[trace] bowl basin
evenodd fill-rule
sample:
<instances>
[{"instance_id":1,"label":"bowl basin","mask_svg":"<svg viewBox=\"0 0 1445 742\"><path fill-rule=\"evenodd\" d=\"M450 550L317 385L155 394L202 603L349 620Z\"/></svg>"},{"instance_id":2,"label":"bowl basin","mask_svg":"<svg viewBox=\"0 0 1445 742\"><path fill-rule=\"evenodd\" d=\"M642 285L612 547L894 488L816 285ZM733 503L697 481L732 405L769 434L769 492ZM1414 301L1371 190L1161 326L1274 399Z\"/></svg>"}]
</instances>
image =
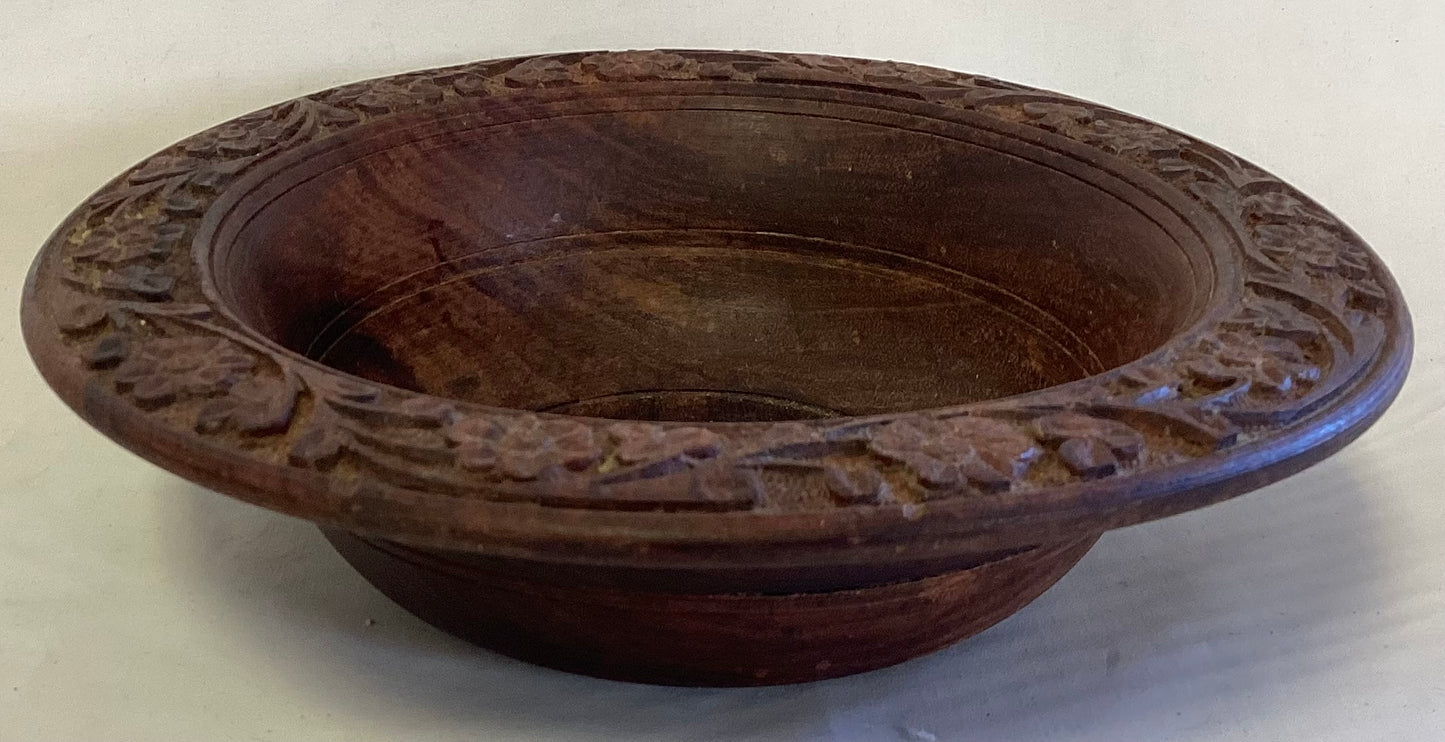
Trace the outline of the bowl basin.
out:
<instances>
[{"instance_id":1,"label":"bowl basin","mask_svg":"<svg viewBox=\"0 0 1445 742\"><path fill-rule=\"evenodd\" d=\"M985 629L1037 597L1077 562L1104 531L1197 508L1258 488L1338 451L1382 414L1403 382L1412 352L1409 313L1390 274L1358 236L1318 204L1260 168L1182 133L1094 103L989 78L894 62L766 52L636 51L572 53L494 60L364 81L281 103L209 129L151 156L105 186L66 219L36 257L21 308L27 346L48 383L88 422L147 459L215 490L317 523L336 549L383 593L442 630L532 662L608 678L685 685L752 685L816 680L894 664Z\"/></svg>"}]
</instances>

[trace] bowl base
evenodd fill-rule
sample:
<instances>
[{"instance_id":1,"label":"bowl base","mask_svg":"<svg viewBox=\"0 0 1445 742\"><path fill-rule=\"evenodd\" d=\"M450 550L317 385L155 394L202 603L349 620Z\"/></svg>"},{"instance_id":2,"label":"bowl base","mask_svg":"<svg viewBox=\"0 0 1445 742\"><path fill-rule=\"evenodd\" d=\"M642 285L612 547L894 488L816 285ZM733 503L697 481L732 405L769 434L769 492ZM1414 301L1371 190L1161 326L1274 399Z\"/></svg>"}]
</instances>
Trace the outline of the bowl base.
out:
<instances>
[{"instance_id":1,"label":"bowl base","mask_svg":"<svg viewBox=\"0 0 1445 742\"><path fill-rule=\"evenodd\" d=\"M990 627L1039 596L1075 564L1097 540L1097 534L1065 543L1039 546L961 570L916 580L857 589L793 594L695 594L627 589L520 577L493 564L479 566L464 555L416 548L333 529L322 530L338 552L380 591L418 617L460 638L518 659L569 672L623 681L682 686L749 686L794 683L837 677L885 667L941 648Z\"/></svg>"}]
</instances>

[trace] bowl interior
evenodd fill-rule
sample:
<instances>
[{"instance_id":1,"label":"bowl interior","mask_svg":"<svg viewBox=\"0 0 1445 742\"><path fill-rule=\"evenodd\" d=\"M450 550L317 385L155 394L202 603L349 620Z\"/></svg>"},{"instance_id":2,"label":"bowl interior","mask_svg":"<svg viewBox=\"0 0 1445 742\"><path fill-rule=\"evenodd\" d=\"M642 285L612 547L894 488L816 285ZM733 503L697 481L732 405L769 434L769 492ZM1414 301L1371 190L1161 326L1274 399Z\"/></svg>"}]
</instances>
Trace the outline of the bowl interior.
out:
<instances>
[{"instance_id":1,"label":"bowl interior","mask_svg":"<svg viewBox=\"0 0 1445 742\"><path fill-rule=\"evenodd\" d=\"M329 164L266 194L246 223L214 248L213 281L231 311L279 343L345 372L420 391L497 406L618 418L729 421L855 415L962 404L1056 385L1126 363L1159 347L1198 313L1203 258L1184 247L1155 220L1113 193L1008 144L970 141L936 125L912 127L838 105L752 111L741 97L716 107L577 112L500 123L475 119L377 137L331 152Z\"/></svg>"}]
</instances>

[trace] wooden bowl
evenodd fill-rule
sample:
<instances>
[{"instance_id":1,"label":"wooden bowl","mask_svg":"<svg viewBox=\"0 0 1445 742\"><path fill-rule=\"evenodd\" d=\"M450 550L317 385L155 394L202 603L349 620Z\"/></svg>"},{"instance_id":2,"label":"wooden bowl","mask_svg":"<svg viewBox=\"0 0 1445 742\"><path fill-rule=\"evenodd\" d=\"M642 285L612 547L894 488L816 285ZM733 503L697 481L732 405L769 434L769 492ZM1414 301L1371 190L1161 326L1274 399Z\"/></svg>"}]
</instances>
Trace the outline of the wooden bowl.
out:
<instances>
[{"instance_id":1,"label":"wooden bowl","mask_svg":"<svg viewBox=\"0 0 1445 742\"><path fill-rule=\"evenodd\" d=\"M1033 599L1071 567L1103 531L1200 507L1262 486L1328 456L1373 423L1403 383L1412 346L1407 310L1389 273L1352 230L1293 188L1225 151L1114 109L997 80L900 63L761 52L652 51L564 54L474 63L350 84L251 113L164 149L105 186L62 224L35 260L22 307L26 343L49 384L90 423L147 459L213 489L320 524L340 552L382 591L429 622L490 648L566 670L644 682L723 685L785 683L849 674L898 662L984 629Z\"/></svg>"}]
</instances>

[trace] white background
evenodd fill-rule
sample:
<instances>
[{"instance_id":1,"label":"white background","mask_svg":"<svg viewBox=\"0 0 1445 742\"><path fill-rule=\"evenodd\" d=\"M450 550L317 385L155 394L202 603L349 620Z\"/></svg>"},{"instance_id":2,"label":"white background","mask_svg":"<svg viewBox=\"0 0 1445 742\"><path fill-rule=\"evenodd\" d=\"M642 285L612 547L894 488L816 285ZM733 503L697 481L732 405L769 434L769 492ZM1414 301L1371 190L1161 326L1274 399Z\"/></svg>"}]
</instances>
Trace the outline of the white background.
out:
<instances>
[{"instance_id":1,"label":"white background","mask_svg":"<svg viewBox=\"0 0 1445 742\"><path fill-rule=\"evenodd\" d=\"M580 740L585 739L1026 740L1445 740L1445 251L1445 13L1440 2L1065 2L1032 5L972 2L402 2L246 3L0 0L0 467L0 740ZM23 350L15 315L23 276L36 249L65 214L113 174L174 140L247 111L324 87L399 71L530 52L660 46L794 50L901 59L978 72L1090 98L1180 128L1260 163L1326 204L1368 239L1399 278L1414 314L1418 344L1411 379L1385 419L1345 451L1295 477L1240 500L1106 536L1079 566L1039 601L983 635L932 656L864 676L794 687L734 690L675 690L606 682L530 667L459 643L406 615L356 577L309 526L207 492L134 458L84 425L45 389Z\"/></svg>"}]
</instances>

